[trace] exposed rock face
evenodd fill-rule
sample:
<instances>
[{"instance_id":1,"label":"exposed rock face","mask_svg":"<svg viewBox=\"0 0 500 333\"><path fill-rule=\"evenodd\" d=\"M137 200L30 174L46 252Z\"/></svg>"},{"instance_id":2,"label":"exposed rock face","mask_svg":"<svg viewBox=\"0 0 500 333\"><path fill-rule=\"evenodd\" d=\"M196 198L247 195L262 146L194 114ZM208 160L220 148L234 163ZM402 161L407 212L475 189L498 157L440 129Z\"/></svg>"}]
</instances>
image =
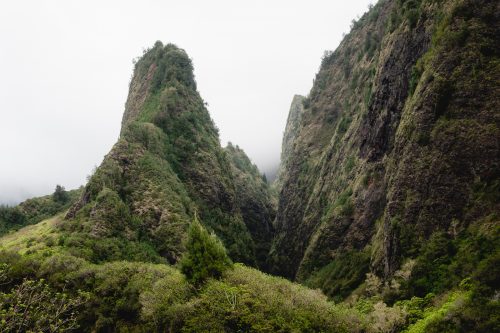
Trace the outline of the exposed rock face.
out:
<instances>
[{"instance_id":1,"label":"exposed rock face","mask_svg":"<svg viewBox=\"0 0 500 333\"><path fill-rule=\"evenodd\" d=\"M331 295L346 296L361 283L369 269L389 280L404 259L417 256L430 236L437 232L449 232L451 227L461 230L500 210L497 202L478 193L490 193L498 182L499 171L499 103L498 50L499 37L497 4L493 1L419 1L408 3L387 0L380 2L357 22L335 52L325 56L311 92L304 102L305 107L290 150L290 134L286 131L284 141L284 170L280 172L281 189L276 222L277 235L273 244L270 262L274 272L321 288ZM296 112L292 109L286 129Z\"/></svg>"},{"instance_id":2,"label":"exposed rock face","mask_svg":"<svg viewBox=\"0 0 500 333\"><path fill-rule=\"evenodd\" d=\"M255 191L254 174L257 170L238 169L234 167L228 153L220 147L218 132L196 88L191 61L184 51L171 44L164 46L159 41L136 63L122 123L121 137L87 184L80 200L68 213L68 217L86 222L95 237L111 237L115 235L126 235L131 238L142 238L152 243L154 249L171 262L177 262L184 250L183 243L189 223L197 211L201 221L221 238L233 259L253 265L257 263L256 250L262 258L262 248L269 248L270 236L260 237L260 230L267 230L274 215L265 192L254 201L254 196L243 192L247 189ZM253 205L260 210L258 218L248 211ZM241 159L247 158L242 150L237 151ZM261 187L259 191L267 191L267 187ZM258 240L251 237L259 235Z\"/></svg>"},{"instance_id":3,"label":"exposed rock face","mask_svg":"<svg viewBox=\"0 0 500 333\"><path fill-rule=\"evenodd\" d=\"M280 164L274 185L278 193L281 189L286 170L287 172L289 159L293 152L295 144L295 140L299 131L300 126L302 117L304 97L299 95L295 95L293 99L291 104L289 113L282 142L282 148L280 160Z\"/></svg>"}]
</instances>

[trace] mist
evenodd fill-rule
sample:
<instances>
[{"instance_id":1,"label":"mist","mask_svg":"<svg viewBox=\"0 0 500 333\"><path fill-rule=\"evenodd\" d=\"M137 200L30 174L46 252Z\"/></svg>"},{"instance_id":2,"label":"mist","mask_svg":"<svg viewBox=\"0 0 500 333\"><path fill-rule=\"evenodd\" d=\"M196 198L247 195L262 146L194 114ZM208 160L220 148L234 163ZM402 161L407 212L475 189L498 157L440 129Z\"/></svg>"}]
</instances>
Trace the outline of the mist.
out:
<instances>
[{"instance_id":1,"label":"mist","mask_svg":"<svg viewBox=\"0 0 500 333\"><path fill-rule=\"evenodd\" d=\"M335 49L345 32L349 32L350 21L367 10L370 1L254 1L250 2L228 1L21 1L3 2L0 6L0 77L0 203L15 204L29 197L52 193L57 183L70 189L85 185L86 178L118 139L121 119L133 68L132 61L157 40L184 48L193 60L198 88L220 132L221 143L224 147L229 141L240 146L263 172L271 175L278 166L283 132L293 94L308 95L324 51Z\"/></svg>"}]
</instances>

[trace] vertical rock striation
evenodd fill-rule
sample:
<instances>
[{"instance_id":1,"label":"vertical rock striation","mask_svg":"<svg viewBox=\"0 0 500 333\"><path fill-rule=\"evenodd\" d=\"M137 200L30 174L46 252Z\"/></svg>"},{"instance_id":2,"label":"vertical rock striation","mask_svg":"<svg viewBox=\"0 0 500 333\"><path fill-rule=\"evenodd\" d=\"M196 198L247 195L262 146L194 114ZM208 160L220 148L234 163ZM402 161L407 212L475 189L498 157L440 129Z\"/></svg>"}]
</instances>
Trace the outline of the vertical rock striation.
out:
<instances>
[{"instance_id":1,"label":"vertical rock striation","mask_svg":"<svg viewBox=\"0 0 500 333\"><path fill-rule=\"evenodd\" d=\"M273 272L321 288L331 295L345 297L361 284L370 270L388 281L405 261L419 256L428 240L438 233L452 234L492 219L499 211L497 196L499 177L499 84L498 65L499 21L496 1L440 1L426 0L409 2L382 0L359 20L335 51L325 55L309 96L305 100L299 128L294 132L293 149L289 147L290 135L286 130L283 150L286 154L279 179L280 195L276 223L276 236L271 251L270 262ZM292 109L287 129L295 113Z\"/></svg>"}]
</instances>

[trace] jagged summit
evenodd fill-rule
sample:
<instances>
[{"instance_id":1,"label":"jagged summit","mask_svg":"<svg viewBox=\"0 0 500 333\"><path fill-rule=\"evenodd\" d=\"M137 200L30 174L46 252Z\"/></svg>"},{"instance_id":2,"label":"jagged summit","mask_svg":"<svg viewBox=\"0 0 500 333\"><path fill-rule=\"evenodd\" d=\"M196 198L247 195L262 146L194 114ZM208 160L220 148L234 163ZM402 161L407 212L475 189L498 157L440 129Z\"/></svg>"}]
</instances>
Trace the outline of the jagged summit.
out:
<instances>
[{"instance_id":1,"label":"jagged summit","mask_svg":"<svg viewBox=\"0 0 500 333\"><path fill-rule=\"evenodd\" d=\"M254 240L245 222L245 209L241 206L254 199L236 190L234 170L231 165L232 161L220 146L218 132L196 88L192 63L185 51L172 44L157 43L136 62L123 117L120 139L89 181L79 202L72 207L67 218L81 220L95 237L110 237L116 228L124 229L133 238L145 237L160 254L171 262L176 262L183 252L183 241L188 225L197 211L202 222L220 237L234 260L256 265L255 242L262 243L262 239ZM266 230L272 219L273 211L264 211L262 219L250 221L252 230L260 228L257 224L262 223Z\"/></svg>"},{"instance_id":2,"label":"jagged summit","mask_svg":"<svg viewBox=\"0 0 500 333\"><path fill-rule=\"evenodd\" d=\"M305 97L298 95L294 95L291 104L282 141L282 147L280 159L280 163L274 185L277 191L280 191L288 168L289 158L292 156L296 137L299 132L302 116L304 109L304 103Z\"/></svg>"},{"instance_id":3,"label":"jagged summit","mask_svg":"<svg viewBox=\"0 0 500 333\"><path fill-rule=\"evenodd\" d=\"M129 92L122 121L122 133L126 126L139 117L141 112L147 112L144 108L144 103L149 96L167 87L178 89L188 89L196 91L196 83L193 71L193 66L191 60L185 51L173 44L164 45L158 40L152 48L145 50L144 55L135 63L133 76L130 83ZM141 120L152 120L145 117ZM148 114L150 118L154 114Z\"/></svg>"}]
</instances>

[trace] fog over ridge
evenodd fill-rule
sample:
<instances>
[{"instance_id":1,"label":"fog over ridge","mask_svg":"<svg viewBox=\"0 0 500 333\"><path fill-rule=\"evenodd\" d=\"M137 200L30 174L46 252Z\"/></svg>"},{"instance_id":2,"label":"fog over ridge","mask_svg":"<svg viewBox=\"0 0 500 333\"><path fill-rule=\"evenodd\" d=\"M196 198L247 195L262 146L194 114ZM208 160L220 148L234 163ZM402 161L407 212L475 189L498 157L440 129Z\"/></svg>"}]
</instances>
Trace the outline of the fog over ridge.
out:
<instances>
[{"instance_id":1,"label":"fog over ridge","mask_svg":"<svg viewBox=\"0 0 500 333\"><path fill-rule=\"evenodd\" d=\"M3 3L0 7L0 149L3 159L0 165L0 204L14 204L30 197L51 193L58 183L70 190L86 183L86 178L118 139L121 120L133 67L132 60L157 41L171 42L186 50L193 61L198 88L220 132L221 143L224 147L229 141L242 148L263 173L270 174L275 170L279 161L282 136L290 104L295 94L307 95L319 66L324 50L335 48L349 28L351 20L366 11L370 0L360 0L345 2L320 0L307 2L299 1L257 1L242 3L227 0L210 2L189 0L181 2L167 1L84 1L71 2L59 0L38 1L28 0Z\"/></svg>"}]
</instances>

